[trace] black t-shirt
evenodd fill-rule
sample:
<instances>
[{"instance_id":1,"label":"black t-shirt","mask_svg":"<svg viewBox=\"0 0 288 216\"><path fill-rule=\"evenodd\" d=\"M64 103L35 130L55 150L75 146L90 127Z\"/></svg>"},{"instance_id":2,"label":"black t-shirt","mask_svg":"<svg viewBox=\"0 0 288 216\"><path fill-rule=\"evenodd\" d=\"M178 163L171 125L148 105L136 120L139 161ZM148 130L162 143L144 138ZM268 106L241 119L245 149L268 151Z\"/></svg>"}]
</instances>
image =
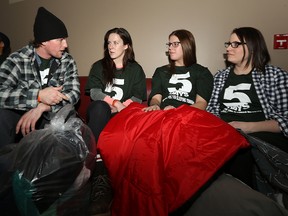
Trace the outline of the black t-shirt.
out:
<instances>
[{"instance_id":1,"label":"black t-shirt","mask_svg":"<svg viewBox=\"0 0 288 216\"><path fill-rule=\"evenodd\" d=\"M89 93L91 89L95 88L97 89L101 89L103 93L115 99L117 99L123 102L134 97L141 100L147 100L146 89L146 77L144 72L141 66L136 62L129 62L126 66L124 70L120 69L121 70L116 70L114 76L112 84L106 84L104 80L102 61L100 60L94 63L90 71L88 80L85 87L85 91Z\"/></svg>"},{"instance_id":2,"label":"black t-shirt","mask_svg":"<svg viewBox=\"0 0 288 216\"><path fill-rule=\"evenodd\" d=\"M39 72L41 80L41 82L42 86L43 86L47 85L49 76L50 64L50 59L46 59L42 58L39 56L39 57L41 60L41 64L39 66Z\"/></svg>"},{"instance_id":3,"label":"black t-shirt","mask_svg":"<svg viewBox=\"0 0 288 216\"><path fill-rule=\"evenodd\" d=\"M227 122L234 121L241 121L248 122L261 121L265 120L265 116L258 97L256 91L252 78L252 73L245 75L236 75L232 70L229 74L228 78L225 83L224 87L220 95L220 118Z\"/></svg>"},{"instance_id":4,"label":"black t-shirt","mask_svg":"<svg viewBox=\"0 0 288 216\"><path fill-rule=\"evenodd\" d=\"M153 96L157 94L162 94L161 109L167 106L171 105L175 107L179 107L180 105L185 104L191 105L195 103L197 94L204 98L208 102L210 98L213 87L213 77L208 68L202 66L198 64L195 64L189 67L182 66L176 66L175 70L175 74L171 75L169 71L168 65L157 68L152 78L152 88L151 93L149 97L149 102Z\"/></svg>"}]
</instances>

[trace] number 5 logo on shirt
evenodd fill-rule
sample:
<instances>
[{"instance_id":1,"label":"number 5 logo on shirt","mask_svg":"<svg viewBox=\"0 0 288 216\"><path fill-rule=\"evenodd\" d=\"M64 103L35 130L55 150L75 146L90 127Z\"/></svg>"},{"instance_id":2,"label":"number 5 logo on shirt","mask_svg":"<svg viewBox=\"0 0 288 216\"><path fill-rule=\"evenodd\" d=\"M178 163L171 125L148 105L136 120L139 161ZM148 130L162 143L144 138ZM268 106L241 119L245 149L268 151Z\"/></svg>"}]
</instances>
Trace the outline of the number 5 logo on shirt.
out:
<instances>
[{"instance_id":1,"label":"number 5 logo on shirt","mask_svg":"<svg viewBox=\"0 0 288 216\"><path fill-rule=\"evenodd\" d=\"M180 91L190 93L192 89L192 83L188 80L186 79L190 77L190 73L188 72L185 74L173 74L170 79L169 82L169 83L173 84L182 83L182 85L178 90L174 87L169 87L168 90L170 93L173 92Z\"/></svg>"},{"instance_id":2,"label":"number 5 logo on shirt","mask_svg":"<svg viewBox=\"0 0 288 216\"><path fill-rule=\"evenodd\" d=\"M250 90L251 84L244 83L233 86L229 86L229 87L225 89L224 98L224 99L228 100L237 99L242 103L250 103L251 101L249 97L245 93L241 92L235 92L237 91L246 90Z\"/></svg>"},{"instance_id":3,"label":"number 5 logo on shirt","mask_svg":"<svg viewBox=\"0 0 288 216\"><path fill-rule=\"evenodd\" d=\"M238 102L229 102L223 103L225 106L231 110L233 110L236 112L240 112L250 107L249 104L251 101L249 97L246 93L240 91L249 90L250 90L251 86L251 84L247 83L243 83L235 86L230 86L225 89L224 96L223 96L225 100L239 99L238 100Z\"/></svg>"},{"instance_id":4,"label":"number 5 logo on shirt","mask_svg":"<svg viewBox=\"0 0 288 216\"><path fill-rule=\"evenodd\" d=\"M115 95L113 97L114 99L121 100L123 96L123 90L119 87L117 86L124 86L124 79L120 79L114 78L113 81L113 85L107 85L105 89L106 92L115 92Z\"/></svg>"}]
</instances>

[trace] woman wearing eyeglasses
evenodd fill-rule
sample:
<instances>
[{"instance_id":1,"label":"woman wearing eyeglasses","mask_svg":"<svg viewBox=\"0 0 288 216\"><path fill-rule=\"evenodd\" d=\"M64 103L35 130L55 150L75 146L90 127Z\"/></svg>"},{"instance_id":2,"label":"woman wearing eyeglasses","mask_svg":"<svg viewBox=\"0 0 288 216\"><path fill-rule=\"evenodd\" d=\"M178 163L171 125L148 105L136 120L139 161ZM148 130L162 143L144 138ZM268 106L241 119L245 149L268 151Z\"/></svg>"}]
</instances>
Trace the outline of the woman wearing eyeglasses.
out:
<instances>
[{"instance_id":1,"label":"woman wearing eyeglasses","mask_svg":"<svg viewBox=\"0 0 288 216\"><path fill-rule=\"evenodd\" d=\"M192 33L183 29L172 32L169 36L169 43L167 43L170 64L157 68L152 78L152 86L151 93L149 97L149 106L143 109L145 111L150 111L163 109L166 110L176 108L183 104L187 104L200 109L205 110L211 95L211 93L213 86L213 76L207 68L197 64L195 39Z\"/></svg>"},{"instance_id":2,"label":"woman wearing eyeglasses","mask_svg":"<svg viewBox=\"0 0 288 216\"><path fill-rule=\"evenodd\" d=\"M231 65L227 68L216 73L214 80L214 88L208 106L206 110L216 115L234 127L278 147L288 153L288 73L282 69L268 64L270 60L270 56L268 52L264 38L260 31L251 27L235 28L231 33L229 41L225 43L227 60ZM253 186L252 171L252 167L253 159L251 155L250 149L239 152L229 165L229 170L232 174L251 186Z\"/></svg>"},{"instance_id":3,"label":"woman wearing eyeglasses","mask_svg":"<svg viewBox=\"0 0 288 216\"><path fill-rule=\"evenodd\" d=\"M170 64L156 69L152 83L152 92L150 96L150 108L140 104L134 103L112 118L103 130L99 138L98 147L109 172L114 194L111 215L123 216L130 215L155 215L159 216L176 215L183 215L190 203L197 198L202 191L217 177L216 173L238 150L249 146L248 141L229 125L217 117L205 111L212 90L213 78L208 69L196 63L195 42L193 35L188 30L177 30L170 34L168 43ZM205 191L208 197L214 196L217 201L207 198L206 206L202 206L202 200L192 209L193 213L188 215L207 215L211 215L211 209L218 211L215 215L230 215L239 210L243 212L242 215L248 215L249 208L241 208L258 196L253 194L237 180L222 181L220 177L212 189ZM267 203L265 210L265 215L269 215L266 210L272 206ZM228 201L242 204L236 205L227 205ZM213 188L219 188L220 194ZM200 205L202 207L201 211L197 211ZM236 211L232 208L237 206ZM228 193L223 193L224 189ZM152 112L148 111L159 110Z\"/></svg>"}]
</instances>

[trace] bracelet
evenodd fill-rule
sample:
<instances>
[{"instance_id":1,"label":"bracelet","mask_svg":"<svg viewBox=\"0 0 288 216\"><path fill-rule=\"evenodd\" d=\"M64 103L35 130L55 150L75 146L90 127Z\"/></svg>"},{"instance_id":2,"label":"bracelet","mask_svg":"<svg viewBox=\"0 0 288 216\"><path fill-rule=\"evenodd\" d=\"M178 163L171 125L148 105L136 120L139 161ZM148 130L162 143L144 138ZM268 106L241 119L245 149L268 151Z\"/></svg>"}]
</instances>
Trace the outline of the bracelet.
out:
<instances>
[{"instance_id":1,"label":"bracelet","mask_svg":"<svg viewBox=\"0 0 288 216\"><path fill-rule=\"evenodd\" d=\"M38 93L38 97L37 100L39 104L41 101L39 94Z\"/></svg>"},{"instance_id":2,"label":"bracelet","mask_svg":"<svg viewBox=\"0 0 288 216\"><path fill-rule=\"evenodd\" d=\"M112 107L113 105L115 108L115 103L119 101L120 100L114 99L112 103Z\"/></svg>"}]
</instances>

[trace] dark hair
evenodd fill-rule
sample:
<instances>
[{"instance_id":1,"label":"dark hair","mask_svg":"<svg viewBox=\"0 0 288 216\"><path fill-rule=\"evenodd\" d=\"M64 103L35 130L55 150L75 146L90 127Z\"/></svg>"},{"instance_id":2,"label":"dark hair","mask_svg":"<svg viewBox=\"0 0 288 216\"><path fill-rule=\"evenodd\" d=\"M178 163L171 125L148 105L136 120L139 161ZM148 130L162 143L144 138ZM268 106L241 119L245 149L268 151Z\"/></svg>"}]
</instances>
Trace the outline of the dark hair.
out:
<instances>
[{"instance_id":1,"label":"dark hair","mask_svg":"<svg viewBox=\"0 0 288 216\"><path fill-rule=\"evenodd\" d=\"M3 42L4 44L4 46L2 54L5 58L8 57L11 52L10 41L8 37L8 36L1 32L0 33L0 42Z\"/></svg>"},{"instance_id":2,"label":"dark hair","mask_svg":"<svg viewBox=\"0 0 288 216\"><path fill-rule=\"evenodd\" d=\"M248 54L247 62L245 66L248 67L251 63L252 67L264 72L265 70L265 66L270 60L270 55L267 48L265 40L261 32L258 30L254 28L250 27L243 27L239 28L235 28L232 32L231 34L235 33L241 42L243 43L245 42L248 48L249 53ZM244 43L243 45L244 55L242 61L243 62L246 55L244 47Z\"/></svg>"},{"instance_id":3,"label":"dark hair","mask_svg":"<svg viewBox=\"0 0 288 216\"><path fill-rule=\"evenodd\" d=\"M104 39L104 57L102 60L103 69L103 73L104 79L106 83L112 83L114 77L114 73L116 68L116 66L114 62L111 58L109 54L108 45L108 39L110 34L114 33L118 34L123 41L124 45L128 45L128 47L125 51L125 53L123 59L123 72L129 61L130 62L136 62L135 59L135 55L134 53L132 39L130 35L126 29L122 28L114 28L106 32Z\"/></svg>"},{"instance_id":4,"label":"dark hair","mask_svg":"<svg viewBox=\"0 0 288 216\"><path fill-rule=\"evenodd\" d=\"M196 52L196 46L195 39L193 35L190 31L183 29L179 29L181 30L176 30L172 32L169 36L169 38L174 35L175 36L178 38L181 44L183 52L183 61L185 66L187 67L197 63ZM170 67L170 71L172 74L175 73L175 61L171 60L169 56Z\"/></svg>"}]
</instances>

